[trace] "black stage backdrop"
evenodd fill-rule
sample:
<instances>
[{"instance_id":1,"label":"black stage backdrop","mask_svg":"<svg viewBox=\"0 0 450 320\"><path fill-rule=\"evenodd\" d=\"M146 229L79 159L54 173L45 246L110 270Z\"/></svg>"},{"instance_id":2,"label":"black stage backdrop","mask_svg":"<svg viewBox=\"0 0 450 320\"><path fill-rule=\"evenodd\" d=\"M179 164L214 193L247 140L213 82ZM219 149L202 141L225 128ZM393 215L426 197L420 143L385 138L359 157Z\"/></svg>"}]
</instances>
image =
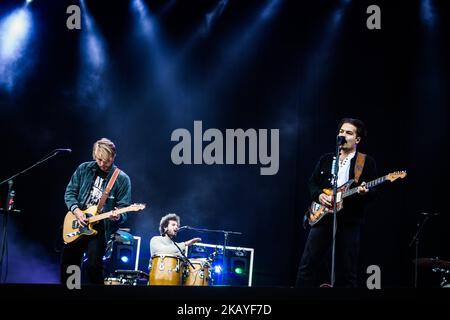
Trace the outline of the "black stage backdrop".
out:
<instances>
[{"instance_id":1,"label":"black stage backdrop","mask_svg":"<svg viewBox=\"0 0 450 320\"><path fill-rule=\"evenodd\" d=\"M380 198L368 209L361 247L361 282L364 287L367 265L378 265L382 269L382 287L412 287L414 250L408 247L421 212L441 213L428 221L421 234L419 257L450 259L448 230L450 226L446 187L448 180L448 88L449 64L448 3L441 1L320 1L245 0L140 1L141 15L130 9L131 0L85 2L96 28L82 20L82 30L68 30L66 7L79 1L34 1L28 7L32 14L31 34L26 47L14 65L2 68L0 92L1 181L27 167L55 148L71 148L73 153L62 153L14 179L15 205L21 212L10 215L8 227L8 283L57 283L62 220L67 211L63 198L65 187L78 163L91 160L92 143L106 136L116 143L119 152L115 163L131 177L133 202L146 202L149 206L141 215L131 215L127 224L133 234L142 238L140 269L147 272L150 238L158 233L159 218L172 211L181 216L182 225L243 232L229 238L229 246L255 248L253 286L293 286L307 231L302 228L303 215L310 201L307 189L307 181L320 155L333 150L337 124L342 117L362 118L368 129L368 139L362 148L376 159L380 175L399 170L408 170L408 178L380 187ZM269 129L279 129L279 171L273 175L260 175L261 164L248 164L176 165L171 161L171 134L175 129L184 128L194 135L194 121L202 121L203 131L214 127L224 134L226 129ZM381 30L369 30L366 25L368 5L377 4L381 10ZM0 19L22 6L22 2L6 0L0 4ZM420 286L439 286L439 281L430 270L421 270ZM204 243L221 244L224 238L213 234L201 234ZM8 187L5 183L0 190L0 205L4 206ZM179 234L182 240L198 235L190 230Z\"/></svg>"}]
</instances>

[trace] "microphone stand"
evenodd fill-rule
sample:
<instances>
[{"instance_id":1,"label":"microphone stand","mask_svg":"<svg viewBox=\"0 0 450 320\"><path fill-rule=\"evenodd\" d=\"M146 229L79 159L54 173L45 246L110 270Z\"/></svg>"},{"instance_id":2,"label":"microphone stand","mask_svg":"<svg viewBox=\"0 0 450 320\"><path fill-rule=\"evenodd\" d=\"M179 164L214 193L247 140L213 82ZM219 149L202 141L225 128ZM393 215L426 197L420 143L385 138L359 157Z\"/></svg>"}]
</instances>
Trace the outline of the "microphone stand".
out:
<instances>
[{"instance_id":1,"label":"microphone stand","mask_svg":"<svg viewBox=\"0 0 450 320\"><path fill-rule=\"evenodd\" d=\"M243 235L241 234L243 233L234 231L218 230L204 229L200 228L196 228L188 226L184 226L184 228L201 232L208 232L223 233L224 237L224 241L222 257L222 266L226 273L227 269L226 253L226 249L228 242L228 238L229 234ZM221 281L219 282L223 283L223 273L221 273Z\"/></svg>"},{"instance_id":2,"label":"microphone stand","mask_svg":"<svg viewBox=\"0 0 450 320\"><path fill-rule=\"evenodd\" d=\"M418 262L419 242L419 235L425 224L429 219L431 215L426 215L422 221L422 222L417 221L417 230L410 243L409 246L410 248L415 242L415 255L414 280L414 288L417 288L418 282Z\"/></svg>"},{"instance_id":3,"label":"microphone stand","mask_svg":"<svg viewBox=\"0 0 450 320\"><path fill-rule=\"evenodd\" d=\"M0 214L3 213L4 214L3 221L3 232L1 241L0 256L0 283L5 282L7 277L8 269L8 254L7 235L7 231L8 217L11 212L20 213L21 210L14 209L14 202L15 192L12 188L14 183L14 179L22 174L23 174L40 164L46 161L55 156L60 152L65 150L56 149L51 152L39 160L35 163L23 170L0 182L0 186L7 182L8 182L8 191L5 206L5 208L0 208ZM6 262L5 268L6 272L5 273L4 282L3 279L3 270L4 258Z\"/></svg>"},{"instance_id":4,"label":"microphone stand","mask_svg":"<svg viewBox=\"0 0 450 320\"><path fill-rule=\"evenodd\" d=\"M65 149L56 149L54 150L35 163L29 167L15 174L9 178L6 179L0 182L0 186L10 180L12 180L18 176L24 173L25 173L36 166L46 161L55 156L62 151L66 150ZM67 150L71 150L69 149L68 149Z\"/></svg>"},{"instance_id":5,"label":"microphone stand","mask_svg":"<svg viewBox=\"0 0 450 320\"><path fill-rule=\"evenodd\" d=\"M166 234L172 242L177 248L181 254L185 263L188 263L193 269L194 271L195 269L195 268L191 261L189 260L185 254L174 240L167 234Z\"/></svg>"},{"instance_id":6,"label":"microphone stand","mask_svg":"<svg viewBox=\"0 0 450 320\"><path fill-rule=\"evenodd\" d=\"M333 225L332 248L332 256L331 277L331 287L334 287L335 279L335 248L337 225L337 198L338 168L339 168L338 164L340 153L340 148L341 150L339 135L336 138L336 143L335 154L333 159L332 168L332 178L333 184L332 182L333 198Z\"/></svg>"}]
</instances>

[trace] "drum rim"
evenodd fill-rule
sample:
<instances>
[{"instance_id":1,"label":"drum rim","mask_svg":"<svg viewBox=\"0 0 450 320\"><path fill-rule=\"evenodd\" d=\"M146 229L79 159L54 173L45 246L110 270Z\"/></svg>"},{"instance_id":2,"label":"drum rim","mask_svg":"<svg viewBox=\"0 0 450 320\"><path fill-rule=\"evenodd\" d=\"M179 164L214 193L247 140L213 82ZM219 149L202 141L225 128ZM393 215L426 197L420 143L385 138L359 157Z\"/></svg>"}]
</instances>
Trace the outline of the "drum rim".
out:
<instances>
[{"instance_id":1,"label":"drum rim","mask_svg":"<svg viewBox=\"0 0 450 320\"><path fill-rule=\"evenodd\" d=\"M208 259L206 258L191 258L188 260L192 262L199 261L204 262L208 262Z\"/></svg>"},{"instance_id":2,"label":"drum rim","mask_svg":"<svg viewBox=\"0 0 450 320\"><path fill-rule=\"evenodd\" d=\"M152 259L156 257L170 257L179 259L182 257L176 256L178 255L168 254L155 254L150 258Z\"/></svg>"},{"instance_id":3,"label":"drum rim","mask_svg":"<svg viewBox=\"0 0 450 320\"><path fill-rule=\"evenodd\" d=\"M110 278L105 278L104 281L116 280L120 280L120 278L108 277Z\"/></svg>"},{"instance_id":4,"label":"drum rim","mask_svg":"<svg viewBox=\"0 0 450 320\"><path fill-rule=\"evenodd\" d=\"M104 281L104 285L110 285L115 284L120 285L124 285L124 284L120 278L113 278L109 277L111 278L106 278Z\"/></svg>"}]
</instances>

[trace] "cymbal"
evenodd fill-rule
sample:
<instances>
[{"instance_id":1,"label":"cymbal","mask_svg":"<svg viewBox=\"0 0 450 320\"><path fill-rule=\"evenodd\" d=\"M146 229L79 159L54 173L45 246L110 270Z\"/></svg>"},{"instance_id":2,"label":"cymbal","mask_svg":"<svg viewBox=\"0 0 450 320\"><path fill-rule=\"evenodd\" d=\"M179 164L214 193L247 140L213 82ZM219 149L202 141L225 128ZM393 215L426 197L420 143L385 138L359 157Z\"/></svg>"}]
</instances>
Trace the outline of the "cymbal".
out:
<instances>
[{"instance_id":1,"label":"cymbal","mask_svg":"<svg viewBox=\"0 0 450 320\"><path fill-rule=\"evenodd\" d=\"M448 261L443 260L435 258L418 258L417 261L418 266L426 268L435 268L450 269L450 262ZM416 260L413 261L416 262Z\"/></svg>"}]
</instances>

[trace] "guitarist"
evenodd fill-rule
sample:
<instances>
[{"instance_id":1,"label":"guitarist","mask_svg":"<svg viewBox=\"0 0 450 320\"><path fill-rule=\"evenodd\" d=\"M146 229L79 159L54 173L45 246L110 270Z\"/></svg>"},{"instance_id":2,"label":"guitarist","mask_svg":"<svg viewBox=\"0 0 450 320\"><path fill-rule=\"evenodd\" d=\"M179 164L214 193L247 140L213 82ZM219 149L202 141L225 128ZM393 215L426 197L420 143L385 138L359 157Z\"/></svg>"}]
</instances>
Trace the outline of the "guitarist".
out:
<instances>
[{"instance_id":1,"label":"guitarist","mask_svg":"<svg viewBox=\"0 0 450 320\"><path fill-rule=\"evenodd\" d=\"M94 143L92 153L94 161L82 163L73 174L66 188L65 195L65 203L81 225L86 226L88 221L82 210L99 204L106 187L116 168L114 161L116 154L116 148L113 142L106 138L102 138ZM104 284L103 267L103 257L106 246L106 239L118 229L118 224L126 222L126 215L120 215L113 213L109 219L100 221L93 228L99 232L95 235L82 237L77 241L64 245L61 261L61 284L66 284L68 275L67 268L71 265L81 266L82 257L85 251L88 259L86 267L88 284ZM128 206L131 202L131 184L128 175L121 170L103 205L102 211L108 211Z\"/></svg>"},{"instance_id":2,"label":"guitarist","mask_svg":"<svg viewBox=\"0 0 450 320\"><path fill-rule=\"evenodd\" d=\"M363 220L364 209L368 201L373 195L365 185L365 181L370 181L376 177L376 165L374 159L369 156L359 155L358 146L365 138L366 134L365 126L361 120L349 118L345 118L340 121L338 128L338 135L345 138L341 147L338 165L338 187L355 178L355 174L358 170L354 166L359 163L358 183L358 194L345 199L343 209L337 213L337 223L335 257L335 286L344 287L357 287L357 268L361 227ZM324 258L328 258L332 243L333 229L333 214L331 213L325 216L316 224L310 230L298 270L296 283L296 287L316 287L320 284L318 277L320 266L324 266ZM332 195L325 194L322 189L332 188L332 165L334 154L329 152L321 157L309 181L309 189L312 200L333 210Z\"/></svg>"}]
</instances>

